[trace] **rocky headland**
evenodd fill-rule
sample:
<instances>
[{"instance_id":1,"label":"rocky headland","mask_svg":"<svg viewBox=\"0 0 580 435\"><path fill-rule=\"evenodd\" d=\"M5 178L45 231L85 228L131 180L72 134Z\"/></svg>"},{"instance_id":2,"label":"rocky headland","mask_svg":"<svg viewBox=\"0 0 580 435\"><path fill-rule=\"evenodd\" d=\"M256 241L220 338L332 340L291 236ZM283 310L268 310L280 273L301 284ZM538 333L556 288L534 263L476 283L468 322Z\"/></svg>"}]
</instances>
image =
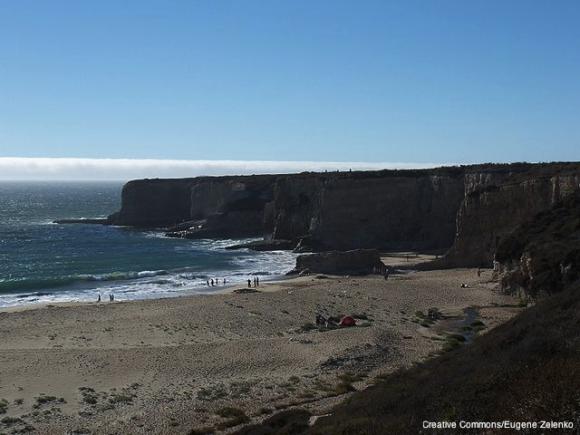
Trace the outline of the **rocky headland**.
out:
<instances>
[{"instance_id":1,"label":"rocky headland","mask_svg":"<svg viewBox=\"0 0 580 435\"><path fill-rule=\"evenodd\" d=\"M538 164L519 163L515 164L490 164L417 170L397 170L267 175L133 180L123 187L121 210L108 218L107 224L164 229L172 237L201 238L263 237L264 241L248 247L258 249L296 249L300 252L370 248L382 250L430 250L448 253L430 266L435 267L491 266L500 243L514 228L547 209L580 187L580 163L552 163Z\"/></svg>"}]
</instances>

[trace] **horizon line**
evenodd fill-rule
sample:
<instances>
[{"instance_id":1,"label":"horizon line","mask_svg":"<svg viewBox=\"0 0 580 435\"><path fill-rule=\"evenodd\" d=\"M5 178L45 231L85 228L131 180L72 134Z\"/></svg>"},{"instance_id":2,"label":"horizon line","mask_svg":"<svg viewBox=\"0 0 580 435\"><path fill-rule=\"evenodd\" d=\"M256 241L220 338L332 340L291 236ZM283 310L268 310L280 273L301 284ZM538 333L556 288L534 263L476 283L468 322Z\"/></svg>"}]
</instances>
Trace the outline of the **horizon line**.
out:
<instances>
[{"instance_id":1,"label":"horizon line","mask_svg":"<svg viewBox=\"0 0 580 435\"><path fill-rule=\"evenodd\" d=\"M375 170L428 169L446 166L457 166L457 163L380 162L347 162L325 161L223 160L156 159L104 158L57 157L0 157L0 181L127 181L132 179L153 178L185 178L205 176L287 174L304 172L353 171Z\"/></svg>"}]
</instances>

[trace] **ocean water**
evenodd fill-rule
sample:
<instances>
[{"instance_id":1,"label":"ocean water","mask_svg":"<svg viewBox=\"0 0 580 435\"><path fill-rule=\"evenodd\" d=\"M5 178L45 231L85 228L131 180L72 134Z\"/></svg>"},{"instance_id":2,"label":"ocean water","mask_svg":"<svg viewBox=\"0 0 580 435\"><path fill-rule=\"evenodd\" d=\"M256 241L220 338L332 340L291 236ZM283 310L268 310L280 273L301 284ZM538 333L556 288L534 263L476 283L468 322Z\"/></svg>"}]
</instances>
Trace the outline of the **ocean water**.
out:
<instances>
[{"instance_id":1,"label":"ocean water","mask_svg":"<svg viewBox=\"0 0 580 435\"><path fill-rule=\"evenodd\" d=\"M164 237L162 233L151 231L140 231L129 228L82 224L60 225L51 223L56 219L69 218L96 218L105 217L120 208L121 183L78 183L0 182L0 307L5 307L39 303L96 300L99 292L106 301L112 292L117 300L156 298L217 291L224 286L208 287L206 281L212 278L226 279L229 284L244 284L251 275L259 275L262 280L277 278L294 267L295 254L282 251L271 252L227 251L224 247L241 240L184 240Z\"/></svg>"}]
</instances>

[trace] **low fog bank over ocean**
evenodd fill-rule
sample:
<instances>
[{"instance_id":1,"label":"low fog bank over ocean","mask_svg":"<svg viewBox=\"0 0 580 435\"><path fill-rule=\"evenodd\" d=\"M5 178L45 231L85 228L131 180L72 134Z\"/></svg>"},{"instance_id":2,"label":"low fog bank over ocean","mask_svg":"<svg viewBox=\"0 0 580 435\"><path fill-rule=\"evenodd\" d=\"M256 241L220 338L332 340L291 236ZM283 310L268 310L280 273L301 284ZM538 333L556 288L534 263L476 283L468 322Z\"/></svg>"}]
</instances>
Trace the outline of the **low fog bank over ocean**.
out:
<instances>
[{"instance_id":1,"label":"low fog bank over ocean","mask_svg":"<svg viewBox=\"0 0 580 435\"><path fill-rule=\"evenodd\" d=\"M201 176L268 174L295 173L306 171L332 171L398 169L411 169L430 168L444 165L431 163L377 162L342 162L306 161L192 160L147 159L45 158L0 157L0 180L58 180L126 180L142 178L177 178Z\"/></svg>"}]
</instances>

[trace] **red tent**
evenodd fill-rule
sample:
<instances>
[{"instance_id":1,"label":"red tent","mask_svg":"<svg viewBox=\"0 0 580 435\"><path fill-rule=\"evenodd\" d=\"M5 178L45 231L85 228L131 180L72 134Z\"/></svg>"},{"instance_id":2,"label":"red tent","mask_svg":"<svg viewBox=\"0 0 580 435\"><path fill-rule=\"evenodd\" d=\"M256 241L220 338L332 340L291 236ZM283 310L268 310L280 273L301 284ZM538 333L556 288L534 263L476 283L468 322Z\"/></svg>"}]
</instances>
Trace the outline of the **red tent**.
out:
<instances>
[{"instance_id":1,"label":"red tent","mask_svg":"<svg viewBox=\"0 0 580 435\"><path fill-rule=\"evenodd\" d=\"M354 318L350 316L344 316L341 320L339 324L343 327L348 327L355 326L356 324L356 322Z\"/></svg>"}]
</instances>

